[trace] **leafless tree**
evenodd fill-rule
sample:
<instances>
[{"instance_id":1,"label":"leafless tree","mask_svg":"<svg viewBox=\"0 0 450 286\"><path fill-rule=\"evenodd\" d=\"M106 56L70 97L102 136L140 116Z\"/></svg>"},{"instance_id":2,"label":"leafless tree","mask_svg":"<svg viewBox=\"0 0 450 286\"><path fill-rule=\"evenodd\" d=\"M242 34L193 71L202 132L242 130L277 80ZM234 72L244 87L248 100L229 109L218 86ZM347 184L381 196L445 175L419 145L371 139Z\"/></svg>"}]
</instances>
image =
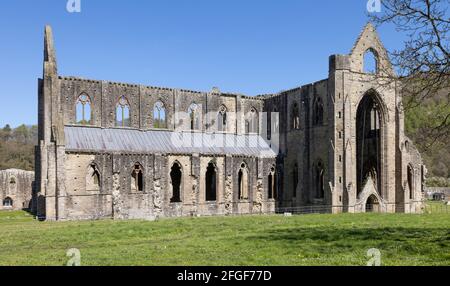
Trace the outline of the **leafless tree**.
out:
<instances>
[{"instance_id":1,"label":"leafless tree","mask_svg":"<svg viewBox=\"0 0 450 286\"><path fill-rule=\"evenodd\" d=\"M449 106L450 86L450 37L449 33L450 25L450 0L382 0L382 12L368 14L371 20L376 26L393 24L398 32L408 36L401 50L394 51L389 54L391 60L403 87L404 103L404 109L413 108L425 102L439 98L440 104L446 105L434 114L429 114L428 127L423 130L423 137L428 139L427 144L431 146L437 141L448 140L450 136L450 110Z\"/></svg>"}]
</instances>

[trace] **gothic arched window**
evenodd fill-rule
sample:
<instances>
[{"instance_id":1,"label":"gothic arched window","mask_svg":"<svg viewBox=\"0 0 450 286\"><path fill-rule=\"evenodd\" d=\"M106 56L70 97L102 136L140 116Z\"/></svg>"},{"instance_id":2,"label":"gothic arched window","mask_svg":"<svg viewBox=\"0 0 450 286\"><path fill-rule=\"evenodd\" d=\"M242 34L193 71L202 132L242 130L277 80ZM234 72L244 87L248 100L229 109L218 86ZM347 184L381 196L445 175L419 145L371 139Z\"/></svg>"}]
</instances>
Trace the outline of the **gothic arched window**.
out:
<instances>
[{"instance_id":1,"label":"gothic arched window","mask_svg":"<svg viewBox=\"0 0 450 286\"><path fill-rule=\"evenodd\" d=\"M217 197L217 174L216 167L214 163L210 162L208 165L207 170L205 177L205 179L206 201L216 201Z\"/></svg>"},{"instance_id":2,"label":"gothic arched window","mask_svg":"<svg viewBox=\"0 0 450 286\"><path fill-rule=\"evenodd\" d=\"M276 193L277 188L277 184L276 171L275 167L272 167L269 174L268 179L268 199L276 199L277 197L277 191Z\"/></svg>"},{"instance_id":3,"label":"gothic arched window","mask_svg":"<svg viewBox=\"0 0 450 286\"><path fill-rule=\"evenodd\" d=\"M174 163L171 169L170 178L171 176L172 190L172 195L171 202L174 203L178 203L182 201L181 198L181 188L182 176L182 172L180 164L176 162L177 163Z\"/></svg>"},{"instance_id":4,"label":"gothic arched window","mask_svg":"<svg viewBox=\"0 0 450 286\"><path fill-rule=\"evenodd\" d=\"M258 134L259 132L259 116L257 111L256 108L251 108L250 112L247 114L247 118L245 123L246 125L245 129L247 134L255 133Z\"/></svg>"},{"instance_id":5,"label":"gothic arched window","mask_svg":"<svg viewBox=\"0 0 450 286\"><path fill-rule=\"evenodd\" d=\"M314 177L315 181L316 193L316 198L320 199L324 198L325 190L325 184L324 180L325 170L322 162L320 160L316 165Z\"/></svg>"},{"instance_id":6,"label":"gothic arched window","mask_svg":"<svg viewBox=\"0 0 450 286\"><path fill-rule=\"evenodd\" d=\"M190 130L200 130L200 112L199 107L197 104L193 103L194 104L191 104L188 110L189 117L190 123Z\"/></svg>"},{"instance_id":7,"label":"gothic arched window","mask_svg":"<svg viewBox=\"0 0 450 286\"><path fill-rule=\"evenodd\" d=\"M85 94L81 94L78 99L77 101L76 108L76 124L87 125L91 124L91 101L89 96Z\"/></svg>"},{"instance_id":8,"label":"gothic arched window","mask_svg":"<svg viewBox=\"0 0 450 286\"><path fill-rule=\"evenodd\" d=\"M245 200L249 198L249 174L248 169L245 163L243 163L240 168L238 174L238 187L239 199L241 200Z\"/></svg>"},{"instance_id":9,"label":"gothic arched window","mask_svg":"<svg viewBox=\"0 0 450 286\"><path fill-rule=\"evenodd\" d=\"M144 190L143 170L141 165L139 164L135 164L135 165L132 172L131 185L131 191L134 192L143 192Z\"/></svg>"},{"instance_id":10,"label":"gothic arched window","mask_svg":"<svg viewBox=\"0 0 450 286\"><path fill-rule=\"evenodd\" d=\"M218 117L218 123L217 121L218 127L218 131L221 132L226 132L227 130L227 109L225 106L221 106L219 110Z\"/></svg>"},{"instance_id":11,"label":"gothic arched window","mask_svg":"<svg viewBox=\"0 0 450 286\"><path fill-rule=\"evenodd\" d=\"M166 129L167 127L166 108L165 110L164 104L160 101L159 101L155 103L153 113L153 128L160 129Z\"/></svg>"},{"instance_id":12,"label":"gothic arched window","mask_svg":"<svg viewBox=\"0 0 450 286\"><path fill-rule=\"evenodd\" d=\"M126 97L125 96L121 96L116 106L116 126L121 127L130 127L131 125L130 106L128 101Z\"/></svg>"},{"instance_id":13,"label":"gothic arched window","mask_svg":"<svg viewBox=\"0 0 450 286\"><path fill-rule=\"evenodd\" d=\"M368 49L365 53L364 55L363 64L363 72L366 73L370 73L374 74L378 73L378 57L376 52L372 49Z\"/></svg>"},{"instance_id":14,"label":"gothic arched window","mask_svg":"<svg viewBox=\"0 0 450 286\"><path fill-rule=\"evenodd\" d=\"M321 125L323 124L323 120L324 114L323 116L324 110L322 100L319 96L315 101L314 105L313 120L314 125Z\"/></svg>"}]
</instances>

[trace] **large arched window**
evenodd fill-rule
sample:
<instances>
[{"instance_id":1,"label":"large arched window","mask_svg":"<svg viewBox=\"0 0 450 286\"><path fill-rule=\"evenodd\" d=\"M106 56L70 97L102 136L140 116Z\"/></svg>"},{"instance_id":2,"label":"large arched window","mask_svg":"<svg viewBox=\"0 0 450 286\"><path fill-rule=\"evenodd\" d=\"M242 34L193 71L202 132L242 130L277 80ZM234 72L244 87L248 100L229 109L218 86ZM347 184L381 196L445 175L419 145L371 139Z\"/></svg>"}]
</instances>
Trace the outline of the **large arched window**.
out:
<instances>
[{"instance_id":1,"label":"large arched window","mask_svg":"<svg viewBox=\"0 0 450 286\"><path fill-rule=\"evenodd\" d=\"M314 103L313 118L313 124L317 126L323 124L323 120L324 114L323 116L324 110L323 103L321 98L319 97L317 97Z\"/></svg>"},{"instance_id":2,"label":"large arched window","mask_svg":"<svg viewBox=\"0 0 450 286\"><path fill-rule=\"evenodd\" d=\"M78 99L77 101L76 108L76 123L79 124L83 125L87 125L91 124L91 101L89 96L85 94L81 94Z\"/></svg>"},{"instance_id":3,"label":"large arched window","mask_svg":"<svg viewBox=\"0 0 450 286\"><path fill-rule=\"evenodd\" d=\"M293 108L292 106L291 125L291 129L294 130L299 130L300 128L300 122L299 107L297 103L294 103Z\"/></svg>"},{"instance_id":4,"label":"large arched window","mask_svg":"<svg viewBox=\"0 0 450 286\"><path fill-rule=\"evenodd\" d=\"M225 106L221 106L218 113L217 124L219 133L220 132L226 132L227 130L227 109Z\"/></svg>"},{"instance_id":5,"label":"large arched window","mask_svg":"<svg viewBox=\"0 0 450 286\"><path fill-rule=\"evenodd\" d=\"M6 197L3 201L3 207L8 208L12 208L13 206L13 201L10 197Z\"/></svg>"},{"instance_id":6,"label":"large arched window","mask_svg":"<svg viewBox=\"0 0 450 286\"><path fill-rule=\"evenodd\" d=\"M126 97L125 96L121 96L116 106L116 126L121 127L130 127L131 125L130 106L128 101Z\"/></svg>"},{"instance_id":7,"label":"large arched window","mask_svg":"<svg viewBox=\"0 0 450 286\"><path fill-rule=\"evenodd\" d=\"M269 174L268 179L268 199L276 199L277 197L277 184L276 171L275 167L272 167Z\"/></svg>"},{"instance_id":8,"label":"large arched window","mask_svg":"<svg viewBox=\"0 0 450 286\"><path fill-rule=\"evenodd\" d=\"M321 199L323 199L325 194L325 184L324 180L325 170L322 162L320 161L319 161L316 166L314 172L315 170L314 175L316 191L316 198Z\"/></svg>"},{"instance_id":9,"label":"large arched window","mask_svg":"<svg viewBox=\"0 0 450 286\"><path fill-rule=\"evenodd\" d=\"M160 101L159 101L155 103L153 111L153 128L160 129L165 129L167 128L167 124L166 111L164 104Z\"/></svg>"},{"instance_id":10,"label":"large arched window","mask_svg":"<svg viewBox=\"0 0 450 286\"><path fill-rule=\"evenodd\" d=\"M88 168L87 174L86 177L86 190L89 191L99 191L100 189L100 181L101 183L100 177L100 173L96 164L92 163Z\"/></svg>"},{"instance_id":11,"label":"large arched window","mask_svg":"<svg viewBox=\"0 0 450 286\"><path fill-rule=\"evenodd\" d=\"M170 178L171 176L172 190L172 195L171 202L174 203L178 203L182 201L181 198L181 190L182 174L181 165L177 162L175 163L174 163L171 169Z\"/></svg>"},{"instance_id":12,"label":"large arched window","mask_svg":"<svg viewBox=\"0 0 450 286\"><path fill-rule=\"evenodd\" d=\"M369 49L365 52L363 62L363 72L365 73L369 73L376 74L378 71L378 57L376 51L373 50L373 49Z\"/></svg>"},{"instance_id":13,"label":"large arched window","mask_svg":"<svg viewBox=\"0 0 450 286\"><path fill-rule=\"evenodd\" d=\"M357 109L356 116L356 149L357 181L357 193L362 192L371 179L377 192L378 192L380 196L383 196L381 176L382 172L382 132L383 114L381 106L374 91L368 91L361 100Z\"/></svg>"},{"instance_id":14,"label":"large arched window","mask_svg":"<svg viewBox=\"0 0 450 286\"><path fill-rule=\"evenodd\" d=\"M257 111L256 108L251 108L250 112L247 114L246 123L245 121L246 126L245 126L247 135L248 134L254 133L258 134L259 132L259 116Z\"/></svg>"},{"instance_id":15,"label":"large arched window","mask_svg":"<svg viewBox=\"0 0 450 286\"><path fill-rule=\"evenodd\" d=\"M239 199L241 200L245 200L249 198L249 174L248 169L245 163L243 163L240 168L238 174L238 187Z\"/></svg>"},{"instance_id":16,"label":"large arched window","mask_svg":"<svg viewBox=\"0 0 450 286\"><path fill-rule=\"evenodd\" d=\"M193 103L194 104L191 104L188 110L189 117L190 123L190 130L200 130L200 112L201 112L199 107L197 104Z\"/></svg>"},{"instance_id":17,"label":"large arched window","mask_svg":"<svg viewBox=\"0 0 450 286\"><path fill-rule=\"evenodd\" d=\"M298 185L299 181L298 176L299 178L298 165L299 164L295 163L294 168L292 172L293 186L293 198L296 198Z\"/></svg>"},{"instance_id":18,"label":"large arched window","mask_svg":"<svg viewBox=\"0 0 450 286\"><path fill-rule=\"evenodd\" d=\"M208 165L206 174L205 179L205 181L206 201L216 201L217 197L217 174L216 167L214 163L210 162Z\"/></svg>"},{"instance_id":19,"label":"large arched window","mask_svg":"<svg viewBox=\"0 0 450 286\"><path fill-rule=\"evenodd\" d=\"M135 164L131 176L131 191L134 192L143 192L144 190L143 167L139 164Z\"/></svg>"}]
</instances>

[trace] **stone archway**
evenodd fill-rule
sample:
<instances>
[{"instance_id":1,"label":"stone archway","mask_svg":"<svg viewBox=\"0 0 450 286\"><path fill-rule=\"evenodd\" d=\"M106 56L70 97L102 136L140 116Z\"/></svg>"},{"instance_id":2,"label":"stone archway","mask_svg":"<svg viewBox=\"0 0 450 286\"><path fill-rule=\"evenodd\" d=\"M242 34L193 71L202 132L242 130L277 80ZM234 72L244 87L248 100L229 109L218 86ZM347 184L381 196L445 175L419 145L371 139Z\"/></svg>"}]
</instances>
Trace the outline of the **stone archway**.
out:
<instances>
[{"instance_id":1,"label":"stone archway","mask_svg":"<svg viewBox=\"0 0 450 286\"><path fill-rule=\"evenodd\" d=\"M375 191L382 197L384 192L382 188L383 182L383 166L384 158L383 154L384 128L384 106L375 90L370 90L362 98L358 106L356 120L356 142L357 148L356 152L357 158L357 194L360 195L364 190L370 178L373 182Z\"/></svg>"},{"instance_id":2,"label":"stone archway","mask_svg":"<svg viewBox=\"0 0 450 286\"><path fill-rule=\"evenodd\" d=\"M376 213L380 212L380 204L379 199L374 195L372 195L367 199L366 203L365 208L366 213Z\"/></svg>"}]
</instances>

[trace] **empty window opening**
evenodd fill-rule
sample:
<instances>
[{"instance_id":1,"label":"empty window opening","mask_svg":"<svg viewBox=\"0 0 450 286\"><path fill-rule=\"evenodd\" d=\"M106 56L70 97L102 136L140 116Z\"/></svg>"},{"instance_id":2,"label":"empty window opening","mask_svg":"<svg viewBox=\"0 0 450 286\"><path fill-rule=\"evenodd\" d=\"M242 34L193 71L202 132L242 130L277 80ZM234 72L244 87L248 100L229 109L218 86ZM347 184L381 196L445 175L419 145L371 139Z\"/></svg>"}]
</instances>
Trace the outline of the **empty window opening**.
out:
<instances>
[{"instance_id":1,"label":"empty window opening","mask_svg":"<svg viewBox=\"0 0 450 286\"><path fill-rule=\"evenodd\" d=\"M221 106L220 110L219 110L217 122L218 126L218 131L221 132L226 132L227 130L227 109L225 106Z\"/></svg>"},{"instance_id":2,"label":"empty window opening","mask_svg":"<svg viewBox=\"0 0 450 286\"><path fill-rule=\"evenodd\" d=\"M249 181L248 183L249 178L247 166L244 164L242 164L240 169L238 173L238 187L239 199L241 200L245 200L249 198Z\"/></svg>"},{"instance_id":3,"label":"empty window opening","mask_svg":"<svg viewBox=\"0 0 450 286\"><path fill-rule=\"evenodd\" d=\"M116 126L119 127L129 127L131 126L130 107L129 103L126 97L122 96L119 100L116 107Z\"/></svg>"},{"instance_id":4,"label":"empty window opening","mask_svg":"<svg viewBox=\"0 0 450 286\"><path fill-rule=\"evenodd\" d=\"M167 127L166 110L163 103L161 101L157 101L159 102L155 103L153 111L153 128L160 129L166 129Z\"/></svg>"},{"instance_id":5,"label":"empty window opening","mask_svg":"<svg viewBox=\"0 0 450 286\"><path fill-rule=\"evenodd\" d=\"M368 49L364 55L363 64L363 72L366 73L370 73L374 74L378 72L378 59L375 52L371 49Z\"/></svg>"},{"instance_id":6,"label":"empty window opening","mask_svg":"<svg viewBox=\"0 0 450 286\"><path fill-rule=\"evenodd\" d=\"M206 201L216 201L217 197L217 176L216 167L213 163L209 163L207 169L205 181L206 187Z\"/></svg>"},{"instance_id":7,"label":"empty window opening","mask_svg":"<svg viewBox=\"0 0 450 286\"><path fill-rule=\"evenodd\" d=\"M315 170L315 177L316 193L316 197L320 199L324 198L324 168L322 162L319 162L316 167Z\"/></svg>"},{"instance_id":8,"label":"empty window opening","mask_svg":"<svg viewBox=\"0 0 450 286\"><path fill-rule=\"evenodd\" d=\"M259 133L259 118L257 110L254 108L253 107L247 115L247 118L245 124L245 129L247 134L255 134Z\"/></svg>"},{"instance_id":9,"label":"empty window opening","mask_svg":"<svg viewBox=\"0 0 450 286\"><path fill-rule=\"evenodd\" d=\"M80 95L77 101L76 110L76 123L82 125L87 125L91 124L91 101L88 95L84 94L83 94L81 95Z\"/></svg>"},{"instance_id":10,"label":"empty window opening","mask_svg":"<svg viewBox=\"0 0 450 286\"><path fill-rule=\"evenodd\" d=\"M172 195L171 202L173 203L177 203L181 202L181 187L182 175L181 166L177 163L176 163L172 166L170 176L171 176L172 188Z\"/></svg>"},{"instance_id":11,"label":"empty window opening","mask_svg":"<svg viewBox=\"0 0 450 286\"><path fill-rule=\"evenodd\" d=\"M323 125L323 117L324 109L322 101L323 100L319 97L318 97L315 102L314 106L313 119L313 124L317 126L318 125Z\"/></svg>"},{"instance_id":12,"label":"empty window opening","mask_svg":"<svg viewBox=\"0 0 450 286\"><path fill-rule=\"evenodd\" d=\"M276 199L277 197L277 181L275 169L276 168L272 167L268 177L268 199Z\"/></svg>"},{"instance_id":13,"label":"empty window opening","mask_svg":"<svg viewBox=\"0 0 450 286\"><path fill-rule=\"evenodd\" d=\"M200 112L199 107L197 104L193 103L194 104L191 104L188 110L189 117L190 121L190 130L200 130Z\"/></svg>"},{"instance_id":14,"label":"empty window opening","mask_svg":"<svg viewBox=\"0 0 450 286\"><path fill-rule=\"evenodd\" d=\"M131 185L131 191L134 192L141 192L144 190L143 171L142 167L138 164L136 164L132 172Z\"/></svg>"}]
</instances>

